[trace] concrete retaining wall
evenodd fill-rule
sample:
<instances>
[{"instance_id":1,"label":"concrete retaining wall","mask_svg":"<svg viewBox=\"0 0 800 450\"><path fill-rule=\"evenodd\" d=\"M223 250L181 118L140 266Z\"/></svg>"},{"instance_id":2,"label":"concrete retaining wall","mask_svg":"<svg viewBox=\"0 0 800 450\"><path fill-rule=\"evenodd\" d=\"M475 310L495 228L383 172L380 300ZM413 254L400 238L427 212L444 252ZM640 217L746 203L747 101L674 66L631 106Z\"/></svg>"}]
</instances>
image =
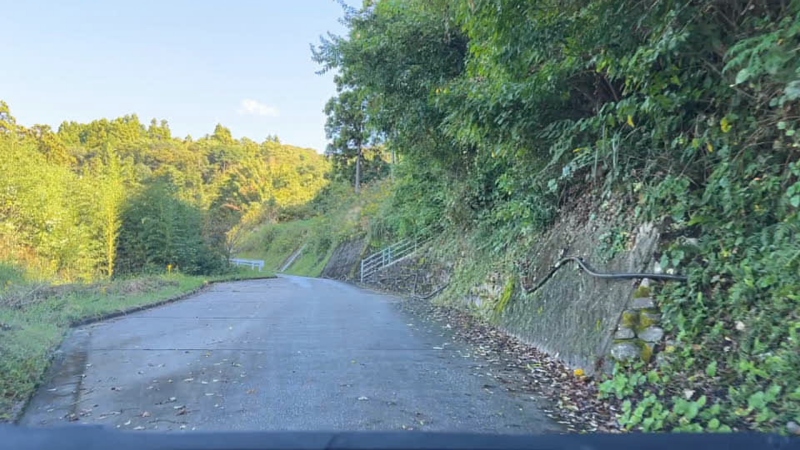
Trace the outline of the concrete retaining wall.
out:
<instances>
[{"instance_id":1,"label":"concrete retaining wall","mask_svg":"<svg viewBox=\"0 0 800 450\"><path fill-rule=\"evenodd\" d=\"M566 214L534 244L525 257L512 268L502 264L483 279L457 280L460 285L471 285L468 295L455 297L456 306L486 310L499 327L576 368L581 368L588 373L612 368L610 353L618 353L622 347L633 349L632 343L649 342L650 351L662 336L639 336L654 331L640 325L634 332L635 342L626 342L625 331L618 330L624 312L635 310L655 319L657 310L633 305L634 295L640 280L611 280L592 277L578 269L576 263L568 263L539 289L532 293L526 293L549 273L553 265L564 256L581 256L600 272L652 272L660 235L658 229L648 224L633 226L628 211L615 210L591 215L584 209L580 212ZM419 253L379 272L368 283L395 292L424 296L449 282L454 273L453 266L481 264L493 267L493 261L473 261L468 254L462 253L456 262L439 260L430 251ZM358 280L359 262L367 244L363 239L341 244L322 276L344 280ZM645 351L643 356L648 360L652 353Z\"/></svg>"},{"instance_id":2,"label":"concrete retaining wall","mask_svg":"<svg viewBox=\"0 0 800 450\"><path fill-rule=\"evenodd\" d=\"M611 368L607 358L617 326L624 311L629 308L637 283L630 280L611 280L595 278L577 269L575 262L562 268L535 293L527 294L519 288L500 316L499 325L511 333L547 352L560 358L572 367L581 368L590 373ZM530 289L549 272L553 264L565 254L584 257L600 272L645 272L652 268L652 256L657 247L659 233L654 227L645 225L631 231L627 250L605 263L598 253L601 236L614 226L609 222L591 221L586 223L562 223L551 229L533 250L530 257L531 267L523 273L520 284Z\"/></svg>"}]
</instances>

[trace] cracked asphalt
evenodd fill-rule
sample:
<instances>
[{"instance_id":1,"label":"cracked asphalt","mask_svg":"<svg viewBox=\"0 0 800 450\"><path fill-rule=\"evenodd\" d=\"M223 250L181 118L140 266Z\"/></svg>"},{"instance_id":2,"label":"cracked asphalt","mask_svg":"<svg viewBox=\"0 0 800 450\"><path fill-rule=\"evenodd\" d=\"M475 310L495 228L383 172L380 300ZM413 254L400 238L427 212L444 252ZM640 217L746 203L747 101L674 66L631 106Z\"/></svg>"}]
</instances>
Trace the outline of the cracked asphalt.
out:
<instances>
[{"instance_id":1,"label":"cracked asphalt","mask_svg":"<svg viewBox=\"0 0 800 450\"><path fill-rule=\"evenodd\" d=\"M508 392L488 373L485 365L464 346L449 339L447 333L400 311L396 306L401 299L330 280L283 276L273 279L216 284L200 294L178 302L72 330L57 353L46 383L38 390L19 423L30 426L54 426L69 423L102 425L126 430L159 431L173 430L364 431L412 430L493 433L539 433L560 431L537 407L536 400L526 393Z\"/></svg>"}]
</instances>

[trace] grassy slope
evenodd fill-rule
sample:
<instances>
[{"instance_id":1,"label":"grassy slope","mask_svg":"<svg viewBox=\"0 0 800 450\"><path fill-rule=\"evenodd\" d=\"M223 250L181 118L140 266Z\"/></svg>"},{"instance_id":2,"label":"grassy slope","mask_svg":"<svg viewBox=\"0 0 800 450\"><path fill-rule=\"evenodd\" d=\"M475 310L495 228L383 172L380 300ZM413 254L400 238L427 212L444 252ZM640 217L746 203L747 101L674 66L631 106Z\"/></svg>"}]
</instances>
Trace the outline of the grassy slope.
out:
<instances>
[{"instance_id":1,"label":"grassy slope","mask_svg":"<svg viewBox=\"0 0 800 450\"><path fill-rule=\"evenodd\" d=\"M97 319L174 299L199 289L210 281L220 281L270 276L268 272L239 271L230 275L208 278L187 276L178 274L154 276L79 286L15 285L0 292L0 393L0 422L13 419L15 407L31 396L47 368L51 353L60 343L70 326L90 320Z\"/></svg>"},{"instance_id":2,"label":"grassy slope","mask_svg":"<svg viewBox=\"0 0 800 450\"><path fill-rule=\"evenodd\" d=\"M304 250L286 272L290 274L316 277L321 273L338 244L351 238L369 233L370 220L386 202L392 186L391 180L383 180L364 187L360 196L356 196L349 186L337 186L335 190L327 194L326 201L330 206L325 207L313 217L277 223L263 224L244 238L237 256L244 258L263 259L267 269L277 271L294 252L304 246Z\"/></svg>"},{"instance_id":3,"label":"grassy slope","mask_svg":"<svg viewBox=\"0 0 800 450\"><path fill-rule=\"evenodd\" d=\"M303 220L298 220L284 223L265 225L260 227L245 239L242 252L237 255L243 258L263 259L268 270L278 271L286 260L312 236L319 233L322 221L321 217ZM315 274L305 274L313 276Z\"/></svg>"}]
</instances>

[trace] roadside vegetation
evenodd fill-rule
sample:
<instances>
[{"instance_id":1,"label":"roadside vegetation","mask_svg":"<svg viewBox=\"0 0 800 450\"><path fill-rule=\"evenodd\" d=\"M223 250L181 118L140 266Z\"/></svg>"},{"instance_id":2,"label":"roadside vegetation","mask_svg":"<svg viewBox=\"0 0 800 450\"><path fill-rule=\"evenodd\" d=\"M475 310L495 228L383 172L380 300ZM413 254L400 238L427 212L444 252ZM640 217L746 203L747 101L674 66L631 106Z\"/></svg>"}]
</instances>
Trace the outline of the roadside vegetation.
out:
<instances>
[{"instance_id":1,"label":"roadside vegetation","mask_svg":"<svg viewBox=\"0 0 800 450\"><path fill-rule=\"evenodd\" d=\"M613 377L601 384L602 394L621 400L620 425L628 430L717 431L739 430L792 431L800 421L800 136L800 1L664 1L382 0L344 9L345 36L325 36L312 52L322 71L335 70L339 94L329 109L330 156L338 160L334 167L350 167L364 148L378 146L396 155L395 178L383 205L365 228L373 239L389 241L433 229L453 246L453 255L464 255L462 242L481 256L470 267L498 267L513 274L520 248L535 240L578 196L589 196L598 209L612 199L626 203L619 209L635 211L635 220L657 222L666 234L660 265L689 275L688 285L670 284L656 291L670 343L669 355L660 365L618 366Z\"/></svg>"}]
</instances>

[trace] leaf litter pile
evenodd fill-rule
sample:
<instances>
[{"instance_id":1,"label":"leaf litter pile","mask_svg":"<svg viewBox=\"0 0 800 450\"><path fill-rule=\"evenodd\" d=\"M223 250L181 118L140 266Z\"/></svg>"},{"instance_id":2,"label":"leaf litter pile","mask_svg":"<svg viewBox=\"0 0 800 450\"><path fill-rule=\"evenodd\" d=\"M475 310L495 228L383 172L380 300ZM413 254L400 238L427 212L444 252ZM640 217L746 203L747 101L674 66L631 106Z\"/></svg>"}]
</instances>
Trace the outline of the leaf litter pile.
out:
<instances>
[{"instance_id":1,"label":"leaf litter pile","mask_svg":"<svg viewBox=\"0 0 800 450\"><path fill-rule=\"evenodd\" d=\"M473 353L490 364L492 375L507 391L528 394L544 399L547 403L539 402L540 409L570 432L597 432L616 433L621 431L615 416L620 407L614 399L599 400L597 383L593 378L584 376L581 371L573 371L558 359L550 356L467 313L452 307L435 305L428 300L416 298L407 298L398 304L402 310L426 321L436 321L452 332L455 339L469 344Z\"/></svg>"}]
</instances>

